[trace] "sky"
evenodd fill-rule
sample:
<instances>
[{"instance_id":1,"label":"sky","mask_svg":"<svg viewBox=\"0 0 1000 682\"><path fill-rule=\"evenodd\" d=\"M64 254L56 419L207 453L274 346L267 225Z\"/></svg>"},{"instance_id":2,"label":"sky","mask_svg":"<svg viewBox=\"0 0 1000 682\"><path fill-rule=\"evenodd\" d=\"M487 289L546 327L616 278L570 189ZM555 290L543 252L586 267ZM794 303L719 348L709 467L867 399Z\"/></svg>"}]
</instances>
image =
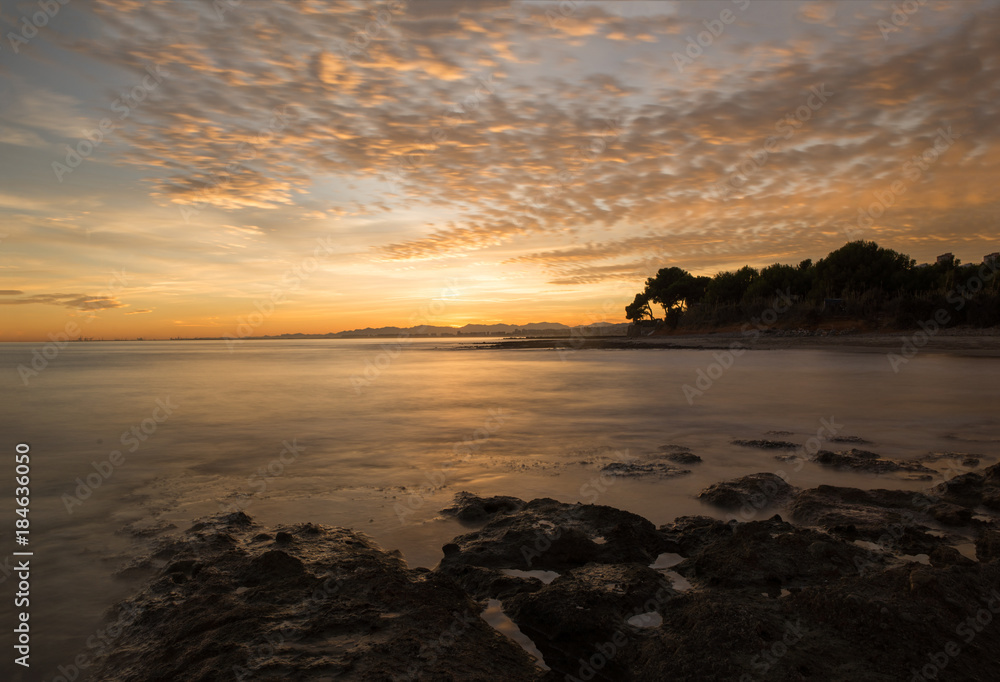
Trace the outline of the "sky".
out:
<instances>
[{"instance_id":1,"label":"sky","mask_svg":"<svg viewBox=\"0 0 1000 682\"><path fill-rule=\"evenodd\" d=\"M926 263L946 251L969 263L1000 249L1000 154L1000 1L809 2L749 0L682 2L537 2L188 0L4 2L0 26L0 340L44 341L63 334L110 339L321 333L390 325L624 321L624 307L659 268L677 266L698 274L820 257L853 239L871 239Z\"/></svg>"}]
</instances>

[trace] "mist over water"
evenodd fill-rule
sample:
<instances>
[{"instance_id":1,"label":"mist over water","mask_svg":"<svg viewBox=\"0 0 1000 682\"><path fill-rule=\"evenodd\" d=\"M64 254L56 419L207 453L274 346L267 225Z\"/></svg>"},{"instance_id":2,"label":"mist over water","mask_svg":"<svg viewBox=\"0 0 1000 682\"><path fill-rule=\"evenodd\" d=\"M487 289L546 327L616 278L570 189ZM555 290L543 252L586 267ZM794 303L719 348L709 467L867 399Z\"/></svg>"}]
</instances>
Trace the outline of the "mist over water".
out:
<instances>
[{"instance_id":1,"label":"mist over water","mask_svg":"<svg viewBox=\"0 0 1000 682\"><path fill-rule=\"evenodd\" d=\"M884 354L802 350L746 352L720 375L714 350L460 350L472 340L471 339L356 340L247 341L230 350L224 341L68 344L26 388L16 373L38 344L0 344L0 366L6 379L2 402L2 440L11 469L15 443L31 445L32 658L40 667L24 679L51 679L99 628L102 611L141 583L111 576L156 540L140 531L165 523L185 530L200 516L240 507L262 524L312 522L353 527L371 534L385 549L401 549L411 565L434 566L443 544L466 528L437 514L458 490L605 504L636 512L661 525L682 514L725 515L695 499L699 490L716 481L758 471L785 472L791 484L802 488L827 483L852 486L921 489L930 484L888 475L879 478L775 461L774 452L733 446L731 440L769 438L805 444L825 422L836 424L840 436L862 436L882 456L912 459L930 452L976 453L992 464L1000 454L996 359L920 354L894 374ZM704 458L688 475L675 478L600 478L600 467L617 459L654 457L664 445L681 445ZM13 524L13 476L7 476L0 507ZM690 405L682 389L685 384L705 390ZM113 450L124 459L103 478ZM7 599L0 608L6 623L12 607ZM825 449L847 449L852 445L823 442ZM698 386L699 370L715 378ZM87 476L101 484L86 493Z\"/></svg>"}]
</instances>

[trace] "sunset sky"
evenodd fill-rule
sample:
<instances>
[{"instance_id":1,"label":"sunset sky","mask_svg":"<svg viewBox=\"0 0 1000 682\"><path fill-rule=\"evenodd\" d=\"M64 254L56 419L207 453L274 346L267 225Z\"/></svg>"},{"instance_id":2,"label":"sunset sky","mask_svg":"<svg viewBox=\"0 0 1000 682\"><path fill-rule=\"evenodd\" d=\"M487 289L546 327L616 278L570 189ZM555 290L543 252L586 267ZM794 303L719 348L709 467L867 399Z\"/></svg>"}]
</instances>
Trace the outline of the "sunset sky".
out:
<instances>
[{"instance_id":1,"label":"sunset sky","mask_svg":"<svg viewBox=\"0 0 1000 682\"><path fill-rule=\"evenodd\" d=\"M1000 2L764 2L395 2L114 0L53 2L54 16L39 15L38 2L4 2L0 26L0 340L42 340L75 321L88 338L225 336L261 307L253 334L324 333L372 325L623 321L623 307L657 268L674 265L708 276L721 269L819 258L850 239L871 239L925 262L948 250L967 263L1000 249Z\"/></svg>"}]
</instances>

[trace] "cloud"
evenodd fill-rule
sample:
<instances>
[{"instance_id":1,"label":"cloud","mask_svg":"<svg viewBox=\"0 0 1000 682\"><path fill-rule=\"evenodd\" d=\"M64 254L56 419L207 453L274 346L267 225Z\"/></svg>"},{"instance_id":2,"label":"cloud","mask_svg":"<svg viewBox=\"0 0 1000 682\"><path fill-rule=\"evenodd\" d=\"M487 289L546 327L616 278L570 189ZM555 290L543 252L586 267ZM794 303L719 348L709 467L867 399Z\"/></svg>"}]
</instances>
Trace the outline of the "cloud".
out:
<instances>
[{"instance_id":1,"label":"cloud","mask_svg":"<svg viewBox=\"0 0 1000 682\"><path fill-rule=\"evenodd\" d=\"M625 276L635 270L611 262L671 258L706 267L726 262L735 243L752 259L846 239L845 226L929 147L943 124L961 136L871 227L876 232L916 243L934 233L951 234L956 205L987 212L998 208L991 182L1000 171L997 158L1000 78L1000 7L953 8L949 30L939 30L933 11L918 11L902 36L887 44L876 31L874 8L838 14L835 2L763 6L747 14L682 75L669 58L692 26L702 26L692 3L671 6L671 14L586 2L562 16L557 4L411 3L403 7L334 4L329 12L247 0L220 19L207 11L190 31L170 30L183 13L176 3L98 3L96 11L107 27L98 40L75 40L72 48L128 69L161 63L171 75L119 132L131 149L115 162L141 168L150 178L152 197L162 204L248 211L320 204L317 185L338 184L330 204L358 202L358 211L421 213L408 229L372 237L370 258L380 261L429 261L510 247L533 237L556 242L581 235L590 245L550 249L506 260L552 271L558 280ZM776 12L785 12L801 32L778 42L770 25ZM756 169L752 157L775 135L781 145ZM808 108L813 89L824 85L835 94L818 109ZM714 188L732 176L741 180L725 201ZM560 273L557 269L596 263L620 268ZM837 21L838 30L819 34L816 25Z\"/></svg>"},{"instance_id":2,"label":"cloud","mask_svg":"<svg viewBox=\"0 0 1000 682\"><path fill-rule=\"evenodd\" d=\"M128 315L144 314L153 312L153 309L141 309L137 310L131 311L127 311L123 314Z\"/></svg>"},{"instance_id":3,"label":"cloud","mask_svg":"<svg viewBox=\"0 0 1000 682\"><path fill-rule=\"evenodd\" d=\"M54 305L76 310L95 311L125 307L125 304L110 296L78 294L57 294L39 294L17 299L0 299L0 305L28 305L33 304Z\"/></svg>"}]
</instances>

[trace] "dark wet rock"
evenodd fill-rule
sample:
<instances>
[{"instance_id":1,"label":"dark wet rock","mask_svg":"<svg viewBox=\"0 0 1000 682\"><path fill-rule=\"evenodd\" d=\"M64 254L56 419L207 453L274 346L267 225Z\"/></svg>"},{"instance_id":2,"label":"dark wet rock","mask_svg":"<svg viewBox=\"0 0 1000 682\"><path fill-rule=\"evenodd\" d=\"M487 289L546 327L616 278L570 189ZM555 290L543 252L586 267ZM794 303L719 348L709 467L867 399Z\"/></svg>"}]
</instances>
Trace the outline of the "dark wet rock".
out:
<instances>
[{"instance_id":1,"label":"dark wet rock","mask_svg":"<svg viewBox=\"0 0 1000 682\"><path fill-rule=\"evenodd\" d=\"M936 487L935 492L941 496L946 501L967 506L975 506L981 503L984 491L985 479L983 475L969 472L952 478L943 482Z\"/></svg>"},{"instance_id":2,"label":"dark wet rock","mask_svg":"<svg viewBox=\"0 0 1000 682\"><path fill-rule=\"evenodd\" d=\"M670 550L665 540L649 521L637 515L602 505L566 504L547 498L530 501L519 512L496 517L479 530L455 538L452 543L459 547L449 552L441 561L441 570L447 572L462 564L500 569L504 568L526 570L539 569L560 571L581 566L590 562L617 563L651 563L659 553Z\"/></svg>"},{"instance_id":3,"label":"dark wet rock","mask_svg":"<svg viewBox=\"0 0 1000 682\"><path fill-rule=\"evenodd\" d=\"M950 465L955 467L960 466L967 468L974 468L980 465L983 455L957 452L931 452L920 457L915 461L935 463L945 461Z\"/></svg>"},{"instance_id":4,"label":"dark wet rock","mask_svg":"<svg viewBox=\"0 0 1000 682\"><path fill-rule=\"evenodd\" d=\"M943 524L953 526L963 526L969 524L972 519L972 511L965 507L945 502L939 502L927 508L927 513L933 518Z\"/></svg>"},{"instance_id":5,"label":"dark wet rock","mask_svg":"<svg viewBox=\"0 0 1000 682\"><path fill-rule=\"evenodd\" d=\"M659 447L659 450L665 453L686 453L691 451L690 447L674 444L667 444Z\"/></svg>"},{"instance_id":6,"label":"dark wet rock","mask_svg":"<svg viewBox=\"0 0 1000 682\"><path fill-rule=\"evenodd\" d=\"M401 559L382 551L368 537L351 530L313 526L286 526L274 531L291 534L296 542L280 546L253 541L256 534L248 517L246 523L210 519L163 551L173 550L173 559L152 583L117 609L134 614L129 625L98 661L92 679L100 681L140 682L175 680L208 681L231 679L237 669L246 678L265 680L312 679L377 680L404 679L495 680L498 669L510 680L535 680L541 677L529 654L481 620L480 609L450 578L433 572L410 570ZM226 527L232 543L206 543L206 534Z\"/></svg>"},{"instance_id":7,"label":"dark wet rock","mask_svg":"<svg viewBox=\"0 0 1000 682\"><path fill-rule=\"evenodd\" d=\"M784 501L793 494L794 489L778 475L771 473L757 473L711 485L700 493L698 497L707 503L727 509L736 509L748 507L752 509L762 509Z\"/></svg>"},{"instance_id":8,"label":"dark wet rock","mask_svg":"<svg viewBox=\"0 0 1000 682\"><path fill-rule=\"evenodd\" d=\"M938 500L932 497L910 491L877 489L869 490L824 485L813 489L804 490L797 495L789 507L793 520L798 523L819 526L849 540L861 539L877 543L887 549L895 548L908 553L921 553L930 551L941 543L940 539L927 534L929 518L923 511Z\"/></svg>"},{"instance_id":9,"label":"dark wet rock","mask_svg":"<svg viewBox=\"0 0 1000 682\"><path fill-rule=\"evenodd\" d=\"M519 594L503 602L504 611L537 646L559 680L570 674L579 679L589 679L580 662L589 660L605 642L613 642L617 653L614 657L605 657L600 679L630 679L631 651L635 652L642 633L628 623L630 618L645 613L665 611L667 602L676 594L662 574L642 565L591 565L570 571L537 591Z\"/></svg>"},{"instance_id":10,"label":"dark wet rock","mask_svg":"<svg viewBox=\"0 0 1000 682\"><path fill-rule=\"evenodd\" d=\"M944 567L952 565L968 566L974 564L975 562L962 554L959 550L952 546L941 544L929 552L929 560L932 566L939 567Z\"/></svg>"},{"instance_id":11,"label":"dark wet rock","mask_svg":"<svg viewBox=\"0 0 1000 682\"><path fill-rule=\"evenodd\" d=\"M660 526L659 530L669 543L676 546L677 552L683 556L690 556L707 544L732 533L733 522L727 523L709 516L683 516L675 519L673 523Z\"/></svg>"},{"instance_id":12,"label":"dark wet rock","mask_svg":"<svg viewBox=\"0 0 1000 682\"><path fill-rule=\"evenodd\" d=\"M1000 558L1000 531L992 530L985 530L979 536L976 541L976 554L978 559L983 562L992 561Z\"/></svg>"},{"instance_id":13,"label":"dark wet rock","mask_svg":"<svg viewBox=\"0 0 1000 682\"><path fill-rule=\"evenodd\" d=\"M600 470L604 473L615 476L626 477L646 476L673 477L690 474L691 470L678 468L667 464L656 462L645 463L633 462L614 462L606 465Z\"/></svg>"},{"instance_id":14,"label":"dark wet rock","mask_svg":"<svg viewBox=\"0 0 1000 682\"><path fill-rule=\"evenodd\" d=\"M665 458L671 461L681 464L688 465L702 462L703 460L700 456L690 452L676 452L665 455Z\"/></svg>"},{"instance_id":15,"label":"dark wet rock","mask_svg":"<svg viewBox=\"0 0 1000 682\"><path fill-rule=\"evenodd\" d=\"M982 503L984 507L996 511L1000 511L1000 489L993 489L989 490L985 490L982 497Z\"/></svg>"},{"instance_id":16,"label":"dark wet rock","mask_svg":"<svg viewBox=\"0 0 1000 682\"><path fill-rule=\"evenodd\" d=\"M848 451L835 452L826 450L819 451L812 459L819 464L841 470L862 471L873 473L906 472L921 474L928 477L932 476L935 472L919 463L885 459L873 452L853 448Z\"/></svg>"},{"instance_id":17,"label":"dark wet rock","mask_svg":"<svg viewBox=\"0 0 1000 682\"><path fill-rule=\"evenodd\" d=\"M874 553L820 531L798 528L775 517L770 520L733 524L728 534L720 536L676 567L677 571L700 584L733 588L754 586L779 588L791 585L801 586L814 582L858 574L858 567L885 564L884 559Z\"/></svg>"},{"instance_id":18,"label":"dark wet rock","mask_svg":"<svg viewBox=\"0 0 1000 682\"><path fill-rule=\"evenodd\" d=\"M829 441L835 443L846 443L864 445L870 444L872 442L857 436L834 436L829 438Z\"/></svg>"},{"instance_id":19,"label":"dark wet rock","mask_svg":"<svg viewBox=\"0 0 1000 682\"><path fill-rule=\"evenodd\" d=\"M520 510L525 504L523 500L509 496L495 496L483 498L468 492L463 491L456 494L452 506L441 510L443 514L454 516L459 520L469 523L478 523L487 521L498 514L506 514Z\"/></svg>"},{"instance_id":20,"label":"dark wet rock","mask_svg":"<svg viewBox=\"0 0 1000 682\"><path fill-rule=\"evenodd\" d=\"M896 680L926 666L956 632L962 655L952 657L937 679L995 679L1000 652L982 626L982 614L1000 614L1000 529L995 520L972 518L978 493L984 501L1000 487L1000 466L954 478L932 492L821 487L797 492L774 474L755 474L706 489L756 512L753 500L792 499L793 520L826 530L792 525L776 514L766 521L726 522L704 516L681 517L657 530L642 517L609 507L534 500L514 509L495 511L484 527L446 543L438 569L408 569L398 552L384 552L362 533L307 524L260 530L249 518L205 519L179 538L157 538L153 553L134 564L155 575L144 589L112 612L133 614L119 639L96 661L95 681L227 680L238 669L244 679L445 680L710 680L715 679L836 680ZM552 670L544 675L522 649L487 626L471 597L501 599L504 610L538 646ZM648 568L662 551L687 557L672 569L694 583L694 590L676 593L664 572ZM503 569L540 569L560 572L551 583ZM969 524L931 534L927 525L952 516ZM975 529L978 562L963 556L953 545L968 542ZM652 621L633 617L654 612Z\"/></svg>"},{"instance_id":21,"label":"dark wet rock","mask_svg":"<svg viewBox=\"0 0 1000 682\"><path fill-rule=\"evenodd\" d=\"M758 592L716 589L683 593L671 600L662 624L641 641L630 670L629 680L865 680L888 682L913 677L906 671L922 669L934 654L942 652L952 632L989 605L1000 606L1000 593L995 593L1000 567L1000 562L986 566L936 568L914 564L847 577L806 587L778 600L761 596ZM968 642L961 638L961 655L948 658L947 669L938 679L961 680L994 679L1000 652L985 631ZM911 573L919 575L917 592L912 589Z\"/></svg>"},{"instance_id":22,"label":"dark wet rock","mask_svg":"<svg viewBox=\"0 0 1000 682\"><path fill-rule=\"evenodd\" d=\"M748 440L738 439L731 441L732 444L747 447L766 449L793 449L801 447L797 444L786 441L766 440Z\"/></svg>"},{"instance_id":23,"label":"dark wet rock","mask_svg":"<svg viewBox=\"0 0 1000 682\"><path fill-rule=\"evenodd\" d=\"M502 570L464 564L447 567L441 571L452 577L472 598L480 600L490 598L504 600L518 593L538 591L544 584L539 578L506 575Z\"/></svg>"}]
</instances>

